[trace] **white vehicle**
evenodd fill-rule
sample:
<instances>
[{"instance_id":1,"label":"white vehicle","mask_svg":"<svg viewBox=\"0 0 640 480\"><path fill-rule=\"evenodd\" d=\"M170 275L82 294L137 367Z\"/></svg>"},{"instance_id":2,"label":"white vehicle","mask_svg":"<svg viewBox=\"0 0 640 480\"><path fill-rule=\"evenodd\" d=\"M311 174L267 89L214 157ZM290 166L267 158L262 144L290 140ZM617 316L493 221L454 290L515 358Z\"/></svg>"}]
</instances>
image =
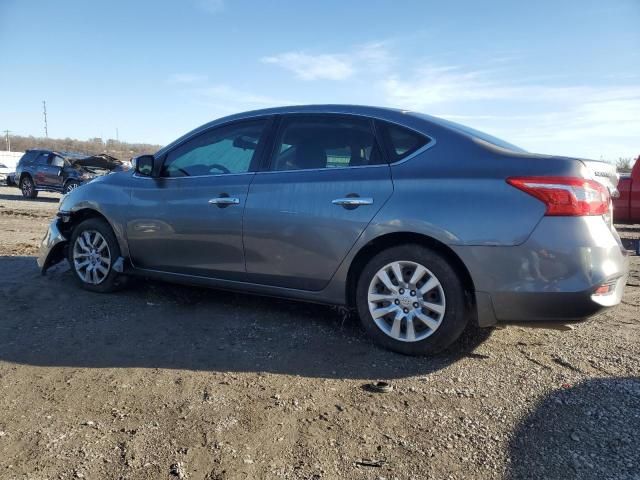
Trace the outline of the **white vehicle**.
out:
<instances>
[{"instance_id":1,"label":"white vehicle","mask_svg":"<svg viewBox=\"0 0 640 480\"><path fill-rule=\"evenodd\" d=\"M0 162L0 184L4 184L7 183L8 178L14 171L15 170L11 169L4 164Z\"/></svg>"}]
</instances>

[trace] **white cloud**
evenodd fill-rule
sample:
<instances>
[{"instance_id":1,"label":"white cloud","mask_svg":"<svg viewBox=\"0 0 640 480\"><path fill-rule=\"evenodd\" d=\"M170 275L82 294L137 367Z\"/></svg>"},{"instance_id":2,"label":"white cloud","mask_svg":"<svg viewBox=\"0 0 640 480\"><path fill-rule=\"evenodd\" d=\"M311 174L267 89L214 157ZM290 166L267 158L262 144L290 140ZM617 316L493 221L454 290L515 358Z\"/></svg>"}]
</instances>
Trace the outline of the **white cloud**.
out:
<instances>
[{"instance_id":1,"label":"white cloud","mask_svg":"<svg viewBox=\"0 0 640 480\"><path fill-rule=\"evenodd\" d=\"M571 84L571 75L522 77L509 68L514 60L507 58L482 61L483 69L447 63L426 63L416 67L398 62L388 42L375 42L332 53L287 52L262 58L263 63L276 65L289 71L299 80L331 80L336 82L336 88L327 86L299 99L305 104L311 101L379 104L428 113L464 123L517 144L531 151L594 158L612 159L639 155L638 136L640 129L640 84L637 77L606 77L589 83L583 78ZM207 85L206 77L190 74L172 75L173 83L180 84L200 102L220 113L230 113L249 109L296 103L300 103L226 85Z\"/></svg>"},{"instance_id":2,"label":"white cloud","mask_svg":"<svg viewBox=\"0 0 640 480\"><path fill-rule=\"evenodd\" d=\"M315 55L303 52L287 52L271 56L263 57L261 61L268 64L274 64L294 73L297 78L304 80L332 80L337 81L346 80L365 70L372 70L380 73L385 70L391 61L384 43L378 42L359 46L348 52L337 54L324 53Z\"/></svg>"},{"instance_id":3,"label":"white cloud","mask_svg":"<svg viewBox=\"0 0 640 480\"><path fill-rule=\"evenodd\" d=\"M532 151L595 158L615 159L620 156L636 156L640 151L638 136L640 129L640 85L555 85L547 81L543 83L516 81L505 75L505 71L477 70L456 66L432 66L420 68L403 76L397 74L381 79L379 83L386 103L391 106L429 113L463 123L503 138Z\"/></svg>"},{"instance_id":4,"label":"white cloud","mask_svg":"<svg viewBox=\"0 0 640 480\"><path fill-rule=\"evenodd\" d=\"M289 52L262 58L263 63L275 64L280 66L295 73L297 77L303 80L318 80L322 79L331 80L343 80L352 76L354 72L353 66L349 57L345 55L335 55L329 54L311 55L300 52Z\"/></svg>"}]
</instances>

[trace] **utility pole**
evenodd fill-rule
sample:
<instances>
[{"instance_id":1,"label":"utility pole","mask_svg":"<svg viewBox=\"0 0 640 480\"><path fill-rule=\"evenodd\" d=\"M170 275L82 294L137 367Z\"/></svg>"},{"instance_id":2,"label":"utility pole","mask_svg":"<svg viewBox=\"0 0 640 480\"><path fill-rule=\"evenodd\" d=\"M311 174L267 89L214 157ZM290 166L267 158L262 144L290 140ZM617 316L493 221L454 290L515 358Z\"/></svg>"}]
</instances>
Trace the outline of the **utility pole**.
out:
<instances>
[{"instance_id":1,"label":"utility pole","mask_svg":"<svg viewBox=\"0 0 640 480\"><path fill-rule=\"evenodd\" d=\"M47 117L46 105L46 101L43 100L43 109L44 121L44 125L45 137L48 138L48 134Z\"/></svg>"},{"instance_id":2,"label":"utility pole","mask_svg":"<svg viewBox=\"0 0 640 480\"><path fill-rule=\"evenodd\" d=\"M116 142L119 142L119 134L117 126L116 129Z\"/></svg>"},{"instance_id":3,"label":"utility pole","mask_svg":"<svg viewBox=\"0 0 640 480\"><path fill-rule=\"evenodd\" d=\"M11 151L11 147L9 134L12 133L12 132L7 129L7 130L4 131L5 135L5 139L7 150L7 151Z\"/></svg>"}]
</instances>

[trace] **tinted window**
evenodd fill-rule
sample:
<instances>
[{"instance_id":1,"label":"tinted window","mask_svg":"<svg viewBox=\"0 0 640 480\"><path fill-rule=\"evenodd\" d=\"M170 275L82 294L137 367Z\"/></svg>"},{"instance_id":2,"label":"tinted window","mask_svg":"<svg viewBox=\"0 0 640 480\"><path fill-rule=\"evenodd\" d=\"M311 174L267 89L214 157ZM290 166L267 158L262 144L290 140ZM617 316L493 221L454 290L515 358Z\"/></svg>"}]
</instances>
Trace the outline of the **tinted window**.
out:
<instances>
[{"instance_id":1,"label":"tinted window","mask_svg":"<svg viewBox=\"0 0 640 480\"><path fill-rule=\"evenodd\" d=\"M162 176L169 177L200 176L249 172L266 120L259 120L250 122L223 127L215 128L190 140L168 153L162 169Z\"/></svg>"},{"instance_id":2,"label":"tinted window","mask_svg":"<svg viewBox=\"0 0 640 480\"><path fill-rule=\"evenodd\" d=\"M32 163L35 158L37 157L39 152L29 151L31 152L26 152L21 158L19 163Z\"/></svg>"},{"instance_id":3,"label":"tinted window","mask_svg":"<svg viewBox=\"0 0 640 480\"><path fill-rule=\"evenodd\" d=\"M384 122L377 123L379 129L384 136L386 140L389 157L392 163L398 161L416 151L428 143L430 139L414 131L397 125Z\"/></svg>"},{"instance_id":4,"label":"tinted window","mask_svg":"<svg viewBox=\"0 0 640 480\"><path fill-rule=\"evenodd\" d=\"M329 115L286 116L280 126L276 141L275 154L272 163L272 169L281 171L307 169L365 166L385 163L376 144L370 121L364 118Z\"/></svg>"},{"instance_id":5,"label":"tinted window","mask_svg":"<svg viewBox=\"0 0 640 480\"><path fill-rule=\"evenodd\" d=\"M35 163L37 165L47 165L49 156L49 153L42 153L36 158Z\"/></svg>"}]
</instances>

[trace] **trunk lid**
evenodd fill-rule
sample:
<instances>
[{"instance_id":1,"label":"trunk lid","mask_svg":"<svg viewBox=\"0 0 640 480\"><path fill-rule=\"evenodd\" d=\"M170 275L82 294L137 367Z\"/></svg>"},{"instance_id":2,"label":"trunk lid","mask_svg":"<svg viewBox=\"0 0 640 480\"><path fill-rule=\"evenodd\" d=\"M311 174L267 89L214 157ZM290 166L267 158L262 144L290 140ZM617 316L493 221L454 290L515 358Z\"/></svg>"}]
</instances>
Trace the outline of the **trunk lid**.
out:
<instances>
[{"instance_id":1,"label":"trunk lid","mask_svg":"<svg viewBox=\"0 0 640 480\"><path fill-rule=\"evenodd\" d=\"M612 198L616 198L620 195L617 188L620 177L615 166L605 161L587 160L581 160L589 169L593 175L593 179L605 186L609 191Z\"/></svg>"}]
</instances>

